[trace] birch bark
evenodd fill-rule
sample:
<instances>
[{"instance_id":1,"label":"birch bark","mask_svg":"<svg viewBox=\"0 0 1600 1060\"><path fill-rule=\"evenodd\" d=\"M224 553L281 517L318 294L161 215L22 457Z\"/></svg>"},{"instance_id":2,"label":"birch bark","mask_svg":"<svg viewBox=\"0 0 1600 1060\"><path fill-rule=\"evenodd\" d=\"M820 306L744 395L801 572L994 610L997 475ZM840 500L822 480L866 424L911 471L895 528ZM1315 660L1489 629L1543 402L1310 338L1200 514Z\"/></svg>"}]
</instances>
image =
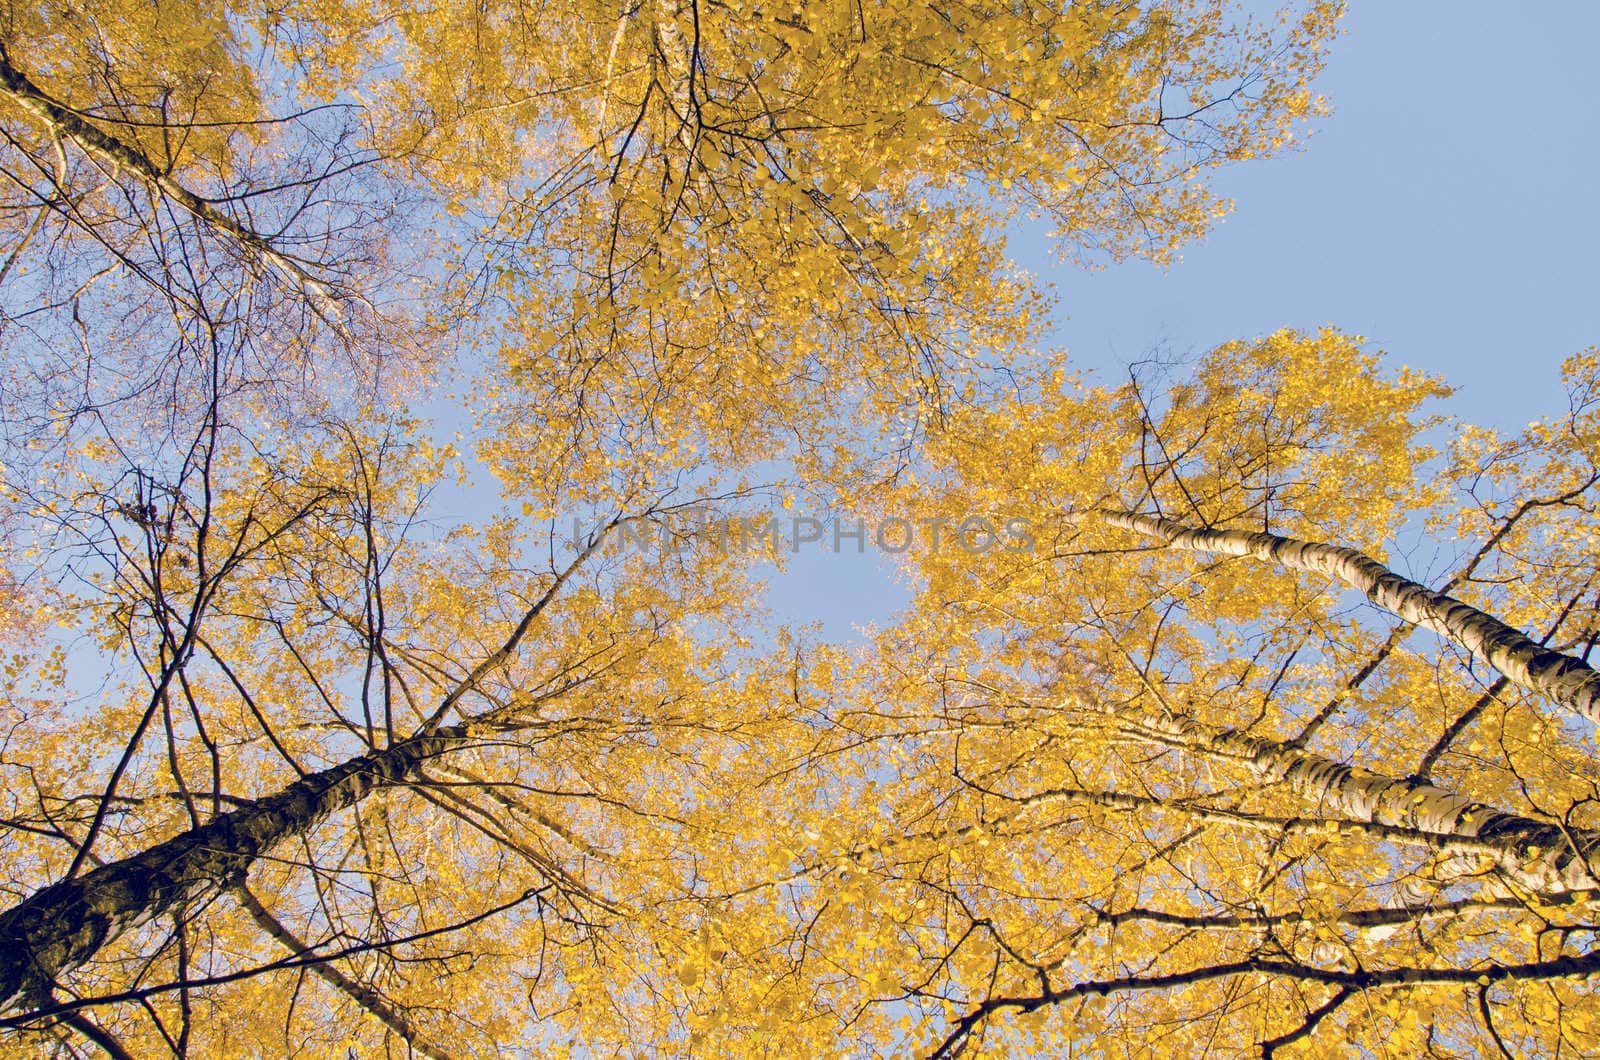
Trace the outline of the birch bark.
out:
<instances>
[{"instance_id":1,"label":"birch bark","mask_svg":"<svg viewBox=\"0 0 1600 1060\"><path fill-rule=\"evenodd\" d=\"M232 239L259 263L280 273L306 296L313 310L345 339L350 339L336 300L328 286L299 261L275 248L268 238L223 211L173 177L138 148L108 134L44 91L13 63L0 42L0 98L8 99L37 121L112 170L129 172L186 212Z\"/></svg>"},{"instance_id":2,"label":"birch bark","mask_svg":"<svg viewBox=\"0 0 1600 1060\"><path fill-rule=\"evenodd\" d=\"M1453 642L1521 686L1544 695L1600 725L1600 674L1581 659L1544 647L1516 629L1477 608L1407 579L1357 550L1262 532L1193 528L1164 518L1121 511L1097 510L1091 516L1106 524L1155 538L1171 549L1200 553L1245 556L1279 564L1287 569L1327 574L1365 593L1374 604L1412 623L1424 627Z\"/></svg>"},{"instance_id":3,"label":"birch bark","mask_svg":"<svg viewBox=\"0 0 1600 1060\"><path fill-rule=\"evenodd\" d=\"M1349 820L1410 830L1438 838L1432 845L1445 854L1454 851L1478 860L1489 854L1499 872L1531 891L1545 895L1600 888L1590 856L1600 850L1600 834L1500 811L1415 778L1395 778L1343 764L1299 746L1205 724L1187 715L1158 715L1119 710L1111 712L1129 733L1189 752L1244 764L1264 780L1285 784L1319 817L1332 813Z\"/></svg>"},{"instance_id":4,"label":"birch bark","mask_svg":"<svg viewBox=\"0 0 1600 1060\"><path fill-rule=\"evenodd\" d=\"M0 1014L28 1004L44 1003L56 977L77 968L128 931L165 914L180 911L215 896L247 873L254 862L285 840L305 833L334 813L358 803L373 792L406 784L425 763L469 743L473 728L463 725L437 729L307 776L277 792L141 852L44 888L0 915Z\"/></svg>"},{"instance_id":5,"label":"birch bark","mask_svg":"<svg viewBox=\"0 0 1600 1060\"><path fill-rule=\"evenodd\" d=\"M343 992L391 1029L409 1046L430 1060L456 1060L451 1054L427 1040L403 1011L394 1007L375 990L346 975L333 965L325 962L310 965L310 970L330 985ZM297 957L311 956L313 950L272 914L244 884L233 891L241 905L261 929Z\"/></svg>"}]
</instances>

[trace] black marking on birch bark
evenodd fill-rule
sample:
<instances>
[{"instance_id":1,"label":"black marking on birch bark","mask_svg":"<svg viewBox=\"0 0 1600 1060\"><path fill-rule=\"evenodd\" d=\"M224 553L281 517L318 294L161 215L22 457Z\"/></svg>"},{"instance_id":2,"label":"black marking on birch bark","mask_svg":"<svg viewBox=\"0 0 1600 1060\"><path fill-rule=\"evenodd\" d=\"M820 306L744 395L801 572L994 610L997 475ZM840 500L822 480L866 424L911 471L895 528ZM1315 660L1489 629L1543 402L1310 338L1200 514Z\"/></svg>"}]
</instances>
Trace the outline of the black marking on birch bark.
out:
<instances>
[{"instance_id":1,"label":"black marking on birch bark","mask_svg":"<svg viewBox=\"0 0 1600 1060\"><path fill-rule=\"evenodd\" d=\"M410 739L310 775L275 793L131 856L44 888L0 915L0 1012L41 1004L59 977L84 963L127 931L165 914L177 912L218 893L245 874L254 861L284 839L307 832L330 815L360 801L375 790L403 784L424 762L463 745L469 737L465 726L455 726Z\"/></svg>"}]
</instances>

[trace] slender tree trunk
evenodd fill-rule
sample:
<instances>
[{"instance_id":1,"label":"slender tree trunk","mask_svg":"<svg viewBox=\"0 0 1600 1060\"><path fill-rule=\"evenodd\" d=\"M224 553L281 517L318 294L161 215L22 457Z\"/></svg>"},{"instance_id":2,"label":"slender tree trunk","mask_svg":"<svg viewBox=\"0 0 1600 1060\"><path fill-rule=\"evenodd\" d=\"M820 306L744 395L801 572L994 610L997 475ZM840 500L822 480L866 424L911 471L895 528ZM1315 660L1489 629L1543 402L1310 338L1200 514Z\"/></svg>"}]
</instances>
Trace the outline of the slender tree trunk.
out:
<instances>
[{"instance_id":1,"label":"slender tree trunk","mask_svg":"<svg viewBox=\"0 0 1600 1060\"><path fill-rule=\"evenodd\" d=\"M305 834L331 814L355 804L376 790L406 784L425 762L467 744L472 731L465 725L440 728L310 775L279 791L139 853L45 888L0 915L0 1013L45 1001L57 977L78 967L130 929L212 897L247 873L255 860L286 839Z\"/></svg>"},{"instance_id":2,"label":"slender tree trunk","mask_svg":"<svg viewBox=\"0 0 1600 1060\"><path fill-rule=\"evenodd\" d=\"M1600 673L1578 658L1548 649L1486 612L1403 577L1357 550L1260 532L1192 528L1164 518L1119 511L1096 510L1092 518L1160 540L1169 548L1191 552L1248 556L1279 564L1286 568L1328 574L1365 593L1373 603L1410 622L1429 629L1456 644L1523 687L1545 695L1600 725Z\"/></svg>"},{"instance_id":3,"label":"slender tree trunk","mask_svg":"<svg viewBox=\"0 0 1600 1060\"><path fill-rule=\"evenodd\" d=\"M45 1005L57 977L82 965L103 946L156 917L191 906L242 880L255 860L286 839L306 834L329 815L355 804L380 789L404 785L418 779L423 766L486 732L503 733L526 724L527 705L500 707L453 726L441 726L442 719L495 668L513 658L531 626L571 576L602 547L612 530L643 515L609 522L526 611L504 644L460 681L415 734L395 744L307 776L279 791L134 855L46 887L0 915L0 1014L27 1005Z\"/></svg>"},{"instance_id":4,"label":"slender tree trunk","mask_svg":"<svg viewBox=\"0 0 1600 1060\"><path fill-rule=\"evenodd\" d=\"M306 294L315 312L337 329L344 327L337 306L326 284L314 276L302 263L276 249L266 237L214 206L212 202L190 190L136 146L107 134L76 111L51 97L14 64L0 41L0 97L7 98L26 113L103 164L133 174L188 213L233 239L263 264L278 271Z\"/></svg>"},{"instance_id":5,"label":"slender tree trunk","mask_svg":"<svg viewBox=\"0 0 1600 1060\"><path fill-rule=\"evenodd\" d=\"M451 1054L427 1040L416 1028L405 1012L394 1007L374 990L346 975L331 963L310 964L311 971L330 985L343 992L391 1029L412 1048L431 1060L454 1060ZM261 903L246 885L241 885L233 890L241 905L263 931L298 957L309 955L313 951Z\"/></svg>"},{"instance_id":6,"label":"slender tree trunk","mask_svg":"<svg viewBox=\"0 0 1600 1060\"><path fill-rule=\"evenodd\" d=\"M1449 851L1449 839L1472 840L1472 857L1491 850L1499 871L1528 890L1549 895L1600 887L1588 857L1600 851L1600 835L1504 812L1416 779L1398 779L1340 763L1295 745L1210 726L1184 715L1156 715L1124 709L1110 712L1136 734L1187 751L1242 763L1266 780L1283 783L1300 796L1317 815L1333 813L1345 819L1414 830L1440 837L1439 849Z\"/></svg>"}]
</instances>

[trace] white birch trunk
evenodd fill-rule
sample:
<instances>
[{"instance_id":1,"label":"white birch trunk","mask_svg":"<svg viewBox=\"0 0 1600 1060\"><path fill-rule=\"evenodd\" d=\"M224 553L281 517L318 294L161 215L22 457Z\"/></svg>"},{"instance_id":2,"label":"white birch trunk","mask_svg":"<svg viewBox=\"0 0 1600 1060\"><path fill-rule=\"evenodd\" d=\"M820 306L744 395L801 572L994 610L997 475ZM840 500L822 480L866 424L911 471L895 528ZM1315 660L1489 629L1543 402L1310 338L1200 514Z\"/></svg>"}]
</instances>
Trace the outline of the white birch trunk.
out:
<instances>
[{"instance_id":1,"label":"white birch trunk","mask_svg":"<svg viewBox=\"0 0 1600 1060\"><path fill-rule=\"evenodd\" d=\"M1460 852L1473 858L1492 857L1499 872L1528 890L1546 895L1600 888L1589 858L1600 852L1600 835L1504 812L1418 780L1398 779L1340 763L1294 745L1207 725L1192 718L1119 710L1109 712L1140 735L1184 750L1244 764L1264 780L1282 783L1298 794L1315 816L1334 814L1348 820L1415 830L1438 838L1435 848L1448 853L1452 840L1465 840Z\"/></svg>"},{"instance_id":2,"label":"white birch trunk","mask_svg":"<svg viewBox=\"0 0 1600 1060\"><path fill-rule=\"evenodd\" d=\"M1174 550L1253 557L1291 569L1330 575L1365 593L1373 603L1410 622L1436 632L1521 686L1544 695L1600 725L1600 674L1582 660L1541 646L1518 630L1479 609L1403 577L1357 550L1260 532L1192 528L1161 517L1098 509L1091 515L1104 523L1155 538Z\"/></svg>"}]
</instances>

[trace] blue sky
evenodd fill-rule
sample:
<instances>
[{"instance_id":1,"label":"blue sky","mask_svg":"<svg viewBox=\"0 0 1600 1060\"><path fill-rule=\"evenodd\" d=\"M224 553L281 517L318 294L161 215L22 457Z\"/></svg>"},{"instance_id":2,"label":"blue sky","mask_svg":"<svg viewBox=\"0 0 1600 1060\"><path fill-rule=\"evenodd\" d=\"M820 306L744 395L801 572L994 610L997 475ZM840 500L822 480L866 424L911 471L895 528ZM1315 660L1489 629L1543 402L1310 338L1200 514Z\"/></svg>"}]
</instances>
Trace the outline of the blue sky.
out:
<instances>
[{"instance_id":1,"label":"blue sky","mask_svg":"<svg viewBox=\"0 0 1600 1060\"><path fill-rule=\"evenodd\" d=\"M1236 200L1236 212L1169 271L1134 262L1096 274L1053 270L1067 319L1060 334L1078 364L1117 369L1161 346L1178 355L1287 326L1312 328L1328 322L1368 338L1393 361L1439 374L1459 388L1451 409L1458 415L1510 431L1564 405L1557 367L1568 354L1600 342L1600 210L1594 197L1600 165L1588 76L1600 30L1600 3L1566 2L1513 11L1502 3L1356 0L1319 87L1335 109L1301 148L1279 158L1226 170L1215 185Z\"/></svg>"},{"instance_id":2,"label":"blue sky","mask_svg":"<svg viewBox=\"0 0 1600 1060\"><path fill-rule=\"evenodd\" d=\"M1587 76L1600 27L1600 3L1575 1L1514 10L1480 0L1356 0L1318 88L1334 108L1301 147L1277 158L1225 170L1214 186L1237 202L1235 212L1169 269L1132 261L1094 274L1053 264L1040 246L1024 238L1012 248L1022 262L1057 286L1063 316L1057 336L1076 364L1117 382L1125 364L1157 352L1180 356L1287 326L1312 329L1327 323L1367 337L1390 361L1441 375L1458 389L1448 412L1508 432L1565 407L1558 366L1567 355L1600 342L1600 206L1596 206L1600 153ZM773 615L792 623L819 621L829 638L851 639L855 625L887 621L906 598L887 557L805 552L796 557L788 574L771 578Z\"/></svg>"}]
</instances>

